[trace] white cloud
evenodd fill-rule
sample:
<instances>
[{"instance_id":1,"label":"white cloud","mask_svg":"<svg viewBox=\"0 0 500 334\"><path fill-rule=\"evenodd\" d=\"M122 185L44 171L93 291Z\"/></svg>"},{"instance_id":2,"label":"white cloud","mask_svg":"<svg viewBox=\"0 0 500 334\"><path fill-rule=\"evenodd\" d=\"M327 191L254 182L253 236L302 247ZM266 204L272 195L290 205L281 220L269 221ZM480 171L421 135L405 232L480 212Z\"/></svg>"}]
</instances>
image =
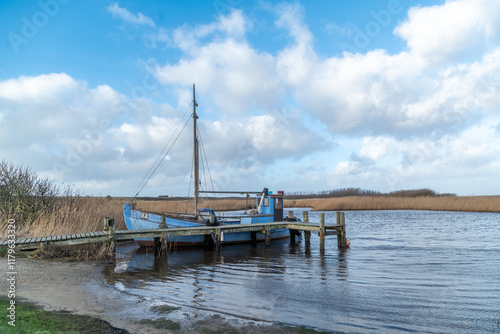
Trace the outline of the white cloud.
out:
<instances>
[{"instance_id":1,"label":"white cloud","mask_svg":"<svg viewBox=\"0 0 500 334\"><path fill-rule=\"evenodd\" d=\"M107 7L107 11L113 15L113 17L118 18L130 23L138 25L144 25L152 27L155 27L155 23L150 17L146 16L140 12L135 15L125 8L120 7L117 2Z\"/></svg>"},{"instance_id":2,"label":"white cloud","mask_svg":"<svg viewBox=\"0 0 500 334\"><path fill-rule=\"evenodd\" d=\"M75 88L79 83L65 73L54 73L52 74L41 75L37 77L31 77L21 76L20 78L7 80L0 83L0 99L14 103L18 103L27 100L34 100L41 102L52 99L54 96L63 95Z\"/></svg>"},{"instance_id":3,"label":"white cloud","mask_svg":"<svg viewBox=\"0 0 500 334\"><path fill-rule=\"evenodd\" d=\"M388 191L397 190L402 188L421 187L438 188L437 191L463 193L465 184L472 189L478 186L478 180L475 185L470 183L470 179L485 177L484 184L480 184L484 189L489 188L489 183L493 179L498 179L495 171L500 164L500 138L491 124L496 122L498 115L492 119L483 121L479 124L471 127L459 134L444 135L438 138L419 138L397 139L387 136L367 137L363 138L363 145L350 159L339 162L332 171L332 177L341 176L351 182L362 179L365 187ZM370 158L368 160L358 159L358 156Z\"/></svg>"},{"instance_id":4,"label":"white cloud","mask_svg":"<svg viewBox=\"0 0 500 334\"><path fill-rule=\"evenodd\" d=\"M377 137L367 137L363 138L363 145L364 145L360 151L361 156L366 157L373 160L377 160L382 158L393 152L396 141L393 138L380 136Z\"/></svg>"},{"instance_id":5,"label":"white cloud","mask_svg":"<svg viewBox=\"0 0 500 334\"><path fill-rule=\"evenodd\" d=\"M225 113L242 114L256 107L263 108L277 108L284 93L277 77L272 75L275 71L275 61L271 55L252 48L243 37L245 28L249 26L241 12L235 11L229 16L222 16L216 23L198 26L192 30L185 27L174 30L174 44L186 54L177 64L156 65L157 78L164 84L185 87L195 82L201 93L215 103L216 107Z\"/></svg>"},{"instance_id":6,"label":"white cloud","mask_svg":"<svg viewBox=\"0 0 500 334\"><path fill-rule=\"evenodd\" d=\"M10 92L0 96L1 124L0 142L6 144L0 148L3 154L17 161L23 161L48 176L80 185L92 186L92 192L104 189L102 185L113 185L128 193L132 192L170 139L170 145L176 140L175 147L167 156L168 164L158 170L158 174L151 184L169 181L163 186L187 183L192 161L192 135L190 131L191 123L184 119L168 105L159 105L147 100L130 101L107 85L88 88L86 81L78 81L65 73L29 77L22 77L1 82L2 92ZM274 115L245 116L233 121L222 119L214 121L200 118L200 127L203 137L203 151L208 157L214 175L228 176L227 166L241 173L254 173L261 164L271 164L278 159L300 156L321 139L295 119L285 119L276 110ZM184 124L189 125L178 139L177 134ZM288 115L299 117L298 111L287 111ZM42 102L43 95L52 97Z\"/></svg>"},{"instance_id":7,"label":"white cloud","mask_svg":"<svg viewBox=\"0 0 500 334\"><path fill-rule=\"evenodd\" d=\"M151 41L165 43L181 52L179 60L173 64L160 59L144 63L177 101L169 101L184 112L191 99L191 84L196 82L204 149L219 185L228 185L230 179L241 185L253 186L256 177L270 181L278 179L303 186L326 187L358 186L380 190L395 190L402 187L433 187L433 181L454 189L437 189L456 193L454 182L479 174L490 175L494 181L499 166L500 50L493 42L499 35L500 5L490 0L458 0L431 7L414 7L394 31L409 46L405 51L391 53L380 49L363 53L321 56L314 51L315 36L305 23L304 10L299 4L284 4L275 6L276 27L288 33L288 45L272 54L257 48L246 38L255 24L240 11L234 11L206 25L153 29ZM0 139L2 152L55 177L59 175L53 168L55 162L67 167L65 179L101 189L103 184L118 188L123 193L135 188L176 128L181 116L169 103L160 104L147 98L131 101L108 85L93 87L64 73L41 75L0 81ZM192 138L188 131L179 138L176 151L169 154L168 166L161 167L150 183L154 187L188 182L191 165ZM107 9L113 16L134 24L154 27L154 21L140 13L136 15L114 3ZM306 173L293 173L281 166L301 159ZM346 138L359 138L360 145L346 148ZM339 134L345 135L334 147L330 138Z\"/></svg>"},{"instance_id":8,"label":"white cloud","mask_svg":"<svg viewBox=\"0 0 500 334\"><path fill-rule=\"evenodd\" d=\"M285 7L277 21L283 27L287 29L294 40L288 47L280 51L277 58L277 74L291 90L294 97L306 111L317 117L337 133L412 135L446 130L452 128L459 130L467 123L477 117L477 111L487 105L492 109L500 107L500 93L497 88L499 75L498 49L462 43L464 39L484 42L498 35L500 15L498 3L489 7L490 0L472 2L465 1L448 1L445 5L412 9L408 20L401 23L395 30L411 44L410 50L391 55L384 50L376 50L361 54L344 53L341 57L319 58L313 50L312 39L295 6ZM454 15L459 18L467 14L472 5L471 17L460 23L458 33L452 29L435 29L433 34L427 30L436 20L446 25L454 24ZM480 55L466 62L451 61L442 63L435 61L448 59L459 51L469 51L474 46L474 54L480 50ZM485 20L477 20L477 15ZM430 42L424 43L428 38Z\"/></svg>"},{"instance_id":9,"label":"white cloud","mask_svg":"<svg viewBox=\"0 0 500 334\"><path fill-rule=\"evenodd\" d=\"M412 53L427 59L431 63L439 63L458 56L467 49L481 44L498 35L500 3L494 0L448 0L445 4L426 7L413 7L408 13L408 19L397 27L394 32L405 40Z\"/></svg>"}]
</instances>

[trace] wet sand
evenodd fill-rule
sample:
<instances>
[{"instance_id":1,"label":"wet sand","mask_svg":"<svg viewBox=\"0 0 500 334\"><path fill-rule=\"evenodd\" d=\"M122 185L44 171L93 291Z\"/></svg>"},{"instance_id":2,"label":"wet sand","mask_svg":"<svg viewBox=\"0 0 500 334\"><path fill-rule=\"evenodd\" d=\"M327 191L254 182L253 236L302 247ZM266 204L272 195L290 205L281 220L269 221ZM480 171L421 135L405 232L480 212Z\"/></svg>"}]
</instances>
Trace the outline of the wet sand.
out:
<instances>
[{"instance_id":1,"label":"wet sand","mask_svg":"<svg viewBox=\"0 0 500 334\"><path fill-rule=\"evenodd\" d=\"M290 328L268 323L251 321L217 314L207 311L184 308L165 314L159 314L149 310L153 306L158 305L154 300L137 298L106 284L105 278L103 273L106 263L90 263L36 260L25 258L17 258L16 263L17 276L16 289L16 299L21 300L25 299L38 304L46 310L62 310L84 315L92 316L106 321L115 327L127 330L131 333L200 333L218 330L229 331L237 329L238 333L298 333L300 328ZM156 329L148 325L136 324L139 319L157 319L163 317L180 324L182 329L174 331ZM0 281L0 295L7 295L8 291L6 272L2 270L2 277ZM4 257L4 267L8 266Z\"/></svg>"}]
</instances>

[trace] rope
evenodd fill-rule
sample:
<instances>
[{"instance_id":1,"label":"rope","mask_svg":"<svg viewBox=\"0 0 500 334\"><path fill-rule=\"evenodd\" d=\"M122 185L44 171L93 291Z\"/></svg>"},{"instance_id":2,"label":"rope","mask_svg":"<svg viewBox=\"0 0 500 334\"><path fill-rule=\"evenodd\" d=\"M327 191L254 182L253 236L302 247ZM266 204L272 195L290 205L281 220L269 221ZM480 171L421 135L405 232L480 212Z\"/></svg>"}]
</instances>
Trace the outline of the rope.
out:
<instances>
[{"instance_id":1,"label":"rope","mask_svg":"<svg viewBox=\"0 0 500 334\"><path fill-rule=\"evenodd\" d=\"M203 171L205 186L205 190L208 190L207 183L207 179L208 179L205 175L205 164L207 169L212 189L212 190L216 190L215 189L209 166L207 155L205 151L203 141L200 131L198 127L198 137L199 137L202 155L202 161ZM212 208L210 203L212 202L208 201L209 205L209 208ZM217 203L217 196L214 201Z\"/></svg>"},{"instance_id":2,"label":"rope","mask_svg":"<svg viewBox=\"0 0 500 334\"><path fill-rule=\"evenodd\" d=\"M136 198L154 174L168 154L174 145L189 122L190 118L189 117L182 128L175 138L173 142L167 150L168 146L172 140L182 122L186 116L187 113L190 109L192 102L188 107L181 120L180 120L172 134L172 135L151 167L144 177L134 193L136 194L131 198L132 200Z\"/></svg>"},{"instance_id":3,"label":"rope","mask_svg":"<svg viewBox=\"0 0 500 334\"><path fill-rule=\"evenodd\" d=\"M139 194L154 174L168 154L176 142L187 125L190 119L190 116L180 131L175 138L175 139L168 149L167 148L170 142L171 142L183 121L186 116L192 105L192 102L191 102L173 132L171 136L153 164L148 171L135 191L134 190L135 195L131 196L127 202L127 203L131 203ZM119 229L124 221L123 215L119 223L117 229Z\"/></svg>"}]
</instances>

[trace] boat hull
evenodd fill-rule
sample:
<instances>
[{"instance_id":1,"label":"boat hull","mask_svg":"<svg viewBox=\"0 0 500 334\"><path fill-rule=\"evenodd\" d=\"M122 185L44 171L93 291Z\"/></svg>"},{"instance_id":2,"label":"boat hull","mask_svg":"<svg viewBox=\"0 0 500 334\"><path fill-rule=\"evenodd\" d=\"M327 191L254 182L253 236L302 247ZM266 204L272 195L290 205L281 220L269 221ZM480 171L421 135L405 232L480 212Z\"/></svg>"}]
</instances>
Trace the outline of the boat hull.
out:
<instances>
[{"instance_id":1,"label":"boat hull","mask_svg":"<svg viewBox=\"0 0 500 334\"><path fill-rule=\"evenodd\" d=\"M124 216L126 225L128 230L155 229L159 228L161 221L161 215L147 213L132 209L129 204L124 204ZM194 235L192 236L181 236L171 237L167 240L170 246L179 247L204 247L206 244L205 235ZM235 244L248 243L252 242L252 232L231 232L229 233L222 233L221 240L221 244ZM184 227L198 227L205 226L205 224L169 217L165 217L165 221L167 228ZM270 240L288 238L290 233L286 227L281 229L272 229L270 232ZM261 217L257 217L243 216L242 220L246 223L261 223L273 221L273 216ZM150 247L154 246L154 238L134 239L140 247ZM265 233L255 233L255 241L265 241ZM232 222L226 224L240 224Z\"/></svg>"}]
</instances>

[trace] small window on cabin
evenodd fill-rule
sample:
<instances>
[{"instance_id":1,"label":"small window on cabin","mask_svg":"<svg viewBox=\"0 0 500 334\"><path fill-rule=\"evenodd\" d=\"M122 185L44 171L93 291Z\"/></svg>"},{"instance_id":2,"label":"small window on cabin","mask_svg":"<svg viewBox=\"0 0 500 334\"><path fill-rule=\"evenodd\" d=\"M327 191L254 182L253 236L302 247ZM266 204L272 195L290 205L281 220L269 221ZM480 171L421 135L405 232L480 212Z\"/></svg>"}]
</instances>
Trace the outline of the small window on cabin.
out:
<instances>
[{"instance_id":1,"label":"small window on cabin","mask_svg":"<svg viewBox=\"0 0 500 334\"><path fill-rule=\"evenodd\" d=\"M269 198L267 197L264 198L263 206L265 207L269 207Z\"/></svg>"},{"instance_id":2,"label":"small window on cabin","mask_svg":"<svg viewBox=\"0 0 500 334\"><path fill-rule=\"evenodd\" d=\"M275 198L275 209L283 209L283 199L281 198Z\"/></svg>"}]
</instances>

